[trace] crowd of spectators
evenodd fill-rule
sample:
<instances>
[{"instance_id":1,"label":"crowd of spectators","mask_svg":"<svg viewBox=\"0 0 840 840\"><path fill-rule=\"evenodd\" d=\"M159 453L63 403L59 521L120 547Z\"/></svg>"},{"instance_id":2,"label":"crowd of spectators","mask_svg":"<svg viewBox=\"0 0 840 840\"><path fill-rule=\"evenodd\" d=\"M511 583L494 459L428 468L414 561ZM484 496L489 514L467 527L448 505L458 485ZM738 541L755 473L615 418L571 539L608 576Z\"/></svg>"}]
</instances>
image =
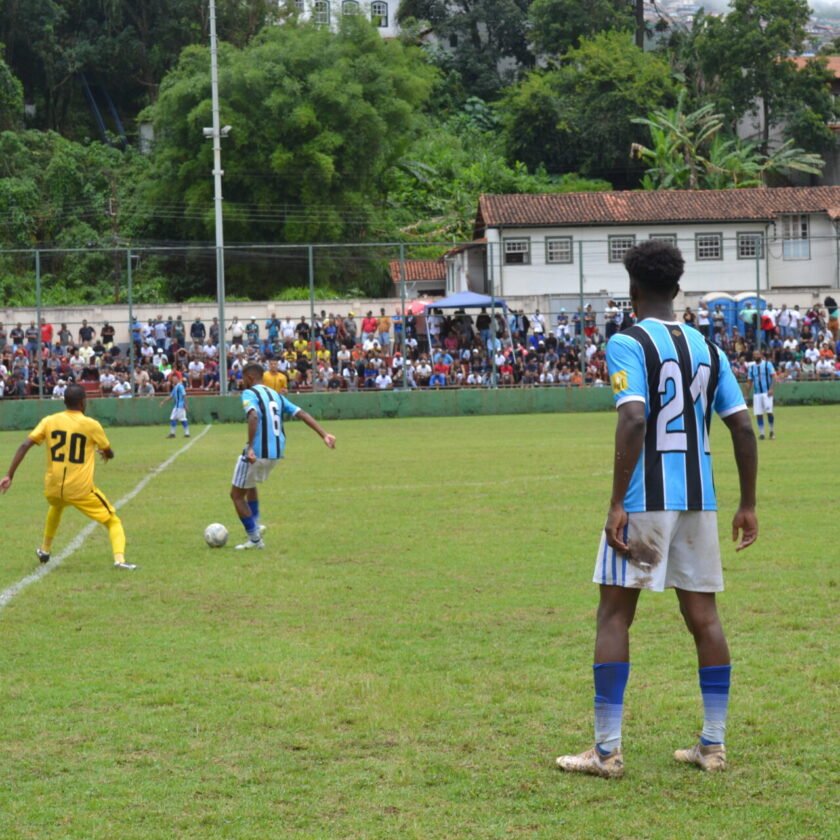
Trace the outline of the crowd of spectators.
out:
<instances>
[{"instance_id":1,"label":"crowd of spectators","mask_svg":"<svg viewBox=\"0 0 840 840\"><path fill-rule=\"evenodd\" d=\"M221 336L218 320L185 322L181 316L132 321L126 343L117 343L115 326L107 322L96 327L84 321L75 335L63 323L56 330L49 322L18 324L8 330L0 323L0 397L22 398L43 393L60 399L67 384L77 381L99 395L116 397L151 396L168 393L173 372L179 372L192 393L219 391L220 348L225 347L229 391L239 389L244 366L253 360L265 363L272 381L280 390L384 390L394 388L604 386L608 383L605 354L607 339L634 323L633 313L611 301L600 315L590 305L567 312L562 308L551 320L537 309L530 315L514 309L476 312L431 310L418 313L341 314L322 312L313 318L232 319ZM739 377L745 377L755 349L763 348L775 365L780 379L840 379L840 340L837 303L827 297L824 306L801 311L798 306L741 310L738 326L729 327L720 308L685 308L682 319L722 347ZM39 383L38 348L41 352L43 383Z\"/></svg>"}]
</instances>

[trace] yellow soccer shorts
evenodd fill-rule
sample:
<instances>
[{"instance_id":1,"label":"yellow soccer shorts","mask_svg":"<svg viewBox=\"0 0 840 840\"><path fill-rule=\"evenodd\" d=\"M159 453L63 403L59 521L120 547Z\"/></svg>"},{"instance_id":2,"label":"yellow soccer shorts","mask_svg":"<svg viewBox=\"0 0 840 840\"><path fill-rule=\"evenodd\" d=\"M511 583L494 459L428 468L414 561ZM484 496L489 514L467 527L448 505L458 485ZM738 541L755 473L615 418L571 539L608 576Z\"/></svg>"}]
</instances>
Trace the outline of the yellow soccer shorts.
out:
<instances>
[{"instance_id":1,"label":"yellow soccer shorts","mask_svg":"<svg viewBox=\"0 0 840 840\"><path fill-rule=\"evenodd\" d=\"M86 496L78 499L67 499L47 497L47 501L51 506L63 508L70 506L75 508L92 520L104 524L115 515L115 509L100 490L94 487L92 491Z\"/></svg>"}]
</instances>

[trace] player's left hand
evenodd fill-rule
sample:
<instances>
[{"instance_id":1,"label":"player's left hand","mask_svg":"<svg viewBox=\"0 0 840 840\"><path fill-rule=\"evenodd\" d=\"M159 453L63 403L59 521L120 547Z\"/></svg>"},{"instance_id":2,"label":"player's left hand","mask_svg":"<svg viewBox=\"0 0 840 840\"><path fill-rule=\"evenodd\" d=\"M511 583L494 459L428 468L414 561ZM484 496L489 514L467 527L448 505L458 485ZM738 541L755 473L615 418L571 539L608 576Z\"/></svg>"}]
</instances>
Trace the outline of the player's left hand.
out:
<instances>
[{"instance_id":1,"label":"player's left hand","mask_svg":"<svg viewBox=\"0 0 840 840\"><path fill-rule=\"evenodd\" d=\"M250 464L255 463L257 459L255 453L253 449L249 447L246 454L246 458Z\"/></svg>"},{"instance_id":2,"label":"player's left hand","mask_svg":"<svg viewBox=\"0 0 840 840\"><path fill-rule=\"evenodd\" d=\"M623 554L629 554L629 547L623 540L624 529L628 521L628 517L623 504L610 506L605 527L605 532L607 544L612 548Z\"/></svg>"},{"instance_id":3,"label":"player's left hand","mask_svg":"<svg viewBox=\"0 0 840 840\"><path fill-rule=\"evenodd\" d=\"M11 486L13 480L7 475L0 479L0 494L6 493Z\"/></svg>"},{"instance_id":4,"label":"player's left hand","mask_svg":"<svg viewBox=\"0 0 840 840\"><path fill-rule=\"evenodd\" d=\"M325 434L324 439L323 437L324 442L328 448L333 449L335 448L336 439L334 435L330 434Z\"/></svg>"},{"instance_id":5,"label":"player's left hand","mask_svg":"<svg viewBox=\"0 0 840 840\"><path fill-rule=\"evenodd\" d=\"M754 509L746 508L739 508L733 519L732 526L732 540L737 542L740 531L741 537L740 543L736 547L736 551L740 551L750 546L757 540L758 534L758 524L756 515Z\"/></svg>"}]
</instances>

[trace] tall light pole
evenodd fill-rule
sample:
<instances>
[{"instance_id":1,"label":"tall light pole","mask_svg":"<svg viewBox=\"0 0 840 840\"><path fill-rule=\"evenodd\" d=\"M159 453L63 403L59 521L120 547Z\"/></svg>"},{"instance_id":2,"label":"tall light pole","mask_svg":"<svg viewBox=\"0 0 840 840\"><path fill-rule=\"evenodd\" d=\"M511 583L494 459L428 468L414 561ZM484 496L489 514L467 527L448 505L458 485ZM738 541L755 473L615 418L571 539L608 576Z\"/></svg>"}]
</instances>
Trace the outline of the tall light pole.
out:
<instances>
[{"instance_id":1,"label":"tall light pole","mask_svg":"<svg viewBox=\"0 0 840 840\"><path fill-rule=\"evenodd\" d=\"M214 177L215 235L216 265L216 289L218 309L219 333L219 377L220 393L224 396L227 392L227 362L225 338L226 333L224 309L225 291L223 220L222 199L221 138L228 136L231 126L220 127L220 119L218 81L218 66L215 0L209 0L212 118L212 127L203 129L204 137L213 139L213 151L214 159L212 173Z\"/></svg>"}]
</instances>

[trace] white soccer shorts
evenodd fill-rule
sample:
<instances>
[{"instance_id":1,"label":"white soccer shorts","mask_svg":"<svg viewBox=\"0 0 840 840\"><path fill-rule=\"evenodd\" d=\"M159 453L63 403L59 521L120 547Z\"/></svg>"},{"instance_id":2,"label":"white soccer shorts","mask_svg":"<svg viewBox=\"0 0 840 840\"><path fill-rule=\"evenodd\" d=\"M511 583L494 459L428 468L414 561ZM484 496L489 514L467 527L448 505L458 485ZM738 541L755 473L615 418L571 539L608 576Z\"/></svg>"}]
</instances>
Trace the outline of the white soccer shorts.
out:
<instances>
[{"instance_id":1,"label":"white soccer shorts","mask_svg":"<svg viewBox=\"0 0 840 840\"><path fill-rule=\"evenodd\" d=\"M677 588L694 592L723 592L723 580L716 511L655 511L629 514L624 540L630 548L629 555L623 555L607 545L605 532L602 532L593 579L594 583L661 592L667 588Z\"/></svg>"},{"instance_id":2,"label":"white soccer shorts","mask_svg":"<svg viewBox=\"0 0 840 840\"><path fill-rule=\"evenodd\" d=\"M767 393L755 393L753 396L753 407L754 415L759 416L765 413L773 413L773 396Z\"/></svg>"},{"instance_id":3,"label":"white soccer shorts","mask_svg":"<svg viewBox=\"0 0 840 840\"><path fill-rule=\"evenodd\" d=\"M277 463L277 459L264 459L258 458L254 463L250 463L245 456L241 455L238 459L233 474L232 485L240 489L253 489L257 484L265 481Z\"/></svg>"},{"instance_id":4,"label":"white soccer shorts","mask_svg":"<svg viewBox=\"0 0 840 840\"><path fill-rule=\"evenodd\" d=\"M170 421L182 422L187 420L187 413L185 408L173 408L170 415Z\"/></svg>"}]
</instances>

